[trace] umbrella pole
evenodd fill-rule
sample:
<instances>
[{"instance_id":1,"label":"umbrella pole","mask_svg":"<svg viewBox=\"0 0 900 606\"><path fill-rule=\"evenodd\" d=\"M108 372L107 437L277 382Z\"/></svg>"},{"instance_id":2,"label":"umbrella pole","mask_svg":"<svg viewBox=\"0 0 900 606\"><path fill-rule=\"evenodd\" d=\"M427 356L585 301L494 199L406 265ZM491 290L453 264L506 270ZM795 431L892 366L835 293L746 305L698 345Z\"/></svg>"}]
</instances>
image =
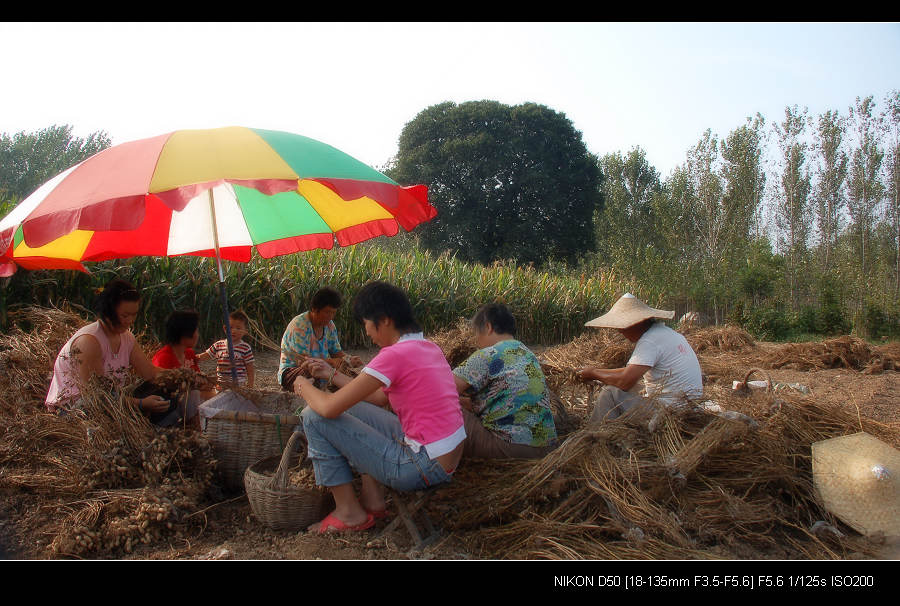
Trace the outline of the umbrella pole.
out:
<instances>
[{"instance_id":1,"label":"umbrella pole","mask_svg":"<svg viewBox=\"0 0 900 606\"><path fill-rule=\"evenodd\" d=\"M221 258L220 254L214 201L212 188L209 188L208 193L212 226L213 239L219 279L219 286L223 309L224 317L224 323L230 363L232 381L236 386L237 382L237 374L234 356L233 341L230 326L230 321L228 304Z\"/></svg>"}]
</instances>

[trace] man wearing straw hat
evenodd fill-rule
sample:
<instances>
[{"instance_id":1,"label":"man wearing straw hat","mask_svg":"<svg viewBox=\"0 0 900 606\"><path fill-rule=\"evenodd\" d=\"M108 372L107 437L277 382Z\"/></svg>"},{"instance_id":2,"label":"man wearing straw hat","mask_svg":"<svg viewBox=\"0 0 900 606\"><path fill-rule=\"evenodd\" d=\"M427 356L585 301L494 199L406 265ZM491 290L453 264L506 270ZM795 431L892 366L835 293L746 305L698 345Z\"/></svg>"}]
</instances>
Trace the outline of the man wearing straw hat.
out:
<instances>
[{"instance_id":1,"label":"man wearing straw hat","mask_svg":"<svg viewBox=\"0 0 900 606\"><path fill-rule=\"evenodd\" d=\"M615 328L636 346L626 366L618 369L583 368L577 372L582 380L596 380L605 384L595 401L590 423L595 423L614 419L627 412L654 400L667 406L676 405L702 396L702 377L699 362L694 351L683 336L657 320L674 318L674 311L664 311L650 307L629 293L625 293L607 313L586 323L585 326ZM644 381L644 390L640 393L629 392L642 377Z\"/></svg>"}]
</instances>

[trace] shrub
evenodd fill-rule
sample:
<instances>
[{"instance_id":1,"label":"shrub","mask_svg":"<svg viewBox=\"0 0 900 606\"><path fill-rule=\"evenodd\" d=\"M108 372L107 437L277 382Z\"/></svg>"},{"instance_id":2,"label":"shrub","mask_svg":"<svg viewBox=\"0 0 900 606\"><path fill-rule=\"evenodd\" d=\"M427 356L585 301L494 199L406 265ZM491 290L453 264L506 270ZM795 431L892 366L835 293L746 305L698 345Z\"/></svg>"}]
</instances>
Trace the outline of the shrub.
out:
<instances>
[{"instance_id":1,"label":"shrub","mask_svg":"<svg viewBox=\"0 0 900 606\"><path fill-rule=\"evenodd\" d=\"M827 335L846 334L850 332L851 325L849 321L846 317L842 306L832 287L827 284L822 289L821 294L820 305L817 325L819 332Z\"/></svg>"},{"instance_id":2,"label":"shrub","mask_svg":"<svg viewBox=\"0 0 900 606\"><path fill-rule=\"evenodd\" d=\"M810 305L802 306L798 313L794 322L794 326L795 330L801 333L809 333L814 334L820 332L819 309Z\"/></svg>"},{"instance_id":3,"label":"shrub","mask_svg":"<svg viewBox=\"0 0 900 606\"><path fill-rule=\"evenodd\" d=\"M791 323L785 311L780 308L766 307L750 308L745 313L745 320L743 328L759 339L774 341L783 340L788 337L791 332Z\"/></svg>"},{"instance_id":4,"label":"shrub","mask_svg":"<svg viewBox=\"0 0 900 606\"><path fill-rule=\"evenodd\" d=\"M885 336L894 336L900 333L900 317L891 314L875 303L871 301L867 301L865 307L863 322L867 335L873 339Z\"/></svg>"}]
</instances>

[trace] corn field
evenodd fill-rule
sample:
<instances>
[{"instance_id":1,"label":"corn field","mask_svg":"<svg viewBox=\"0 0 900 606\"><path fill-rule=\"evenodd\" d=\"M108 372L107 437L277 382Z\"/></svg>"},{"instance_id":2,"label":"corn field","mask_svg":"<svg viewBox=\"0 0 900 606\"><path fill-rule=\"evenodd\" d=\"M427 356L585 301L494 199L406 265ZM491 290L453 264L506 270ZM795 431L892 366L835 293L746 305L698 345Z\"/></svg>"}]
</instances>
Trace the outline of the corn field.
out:
<instances>
[{"instance_id":1,"label":"corn field","mask_svg":"<svg viewBox=\"0 0 900 606\"><path fill-rule=\"evenodd\" d=\"M531 344L552 344L566 341L580 334L586 321L606 311L624 289L615 275L604 271L591 275L556 269L542 271L510 261L484 266L461 262L448 253L435 256L416 247L401 251L384 250L375 243L327 251L318 250L270 259L255 257L249 264L223 262L230 310L240 308L251 318L251 324L269 340L278 343L284 329L293 316L306 310L312 294L322 286L333 286L345 299L335 319L344 348L365 348L371 345L361 326L352 318L352 298L359 288L372 279L392 282L405 290L427 335L454 326L460 317L470 318L481 304L494 301L506 303L517 318L519 338ZM10 280L3 279L0 312L22 305L67 306L90 319L96 292L111 278L117 276L133 282L142 293L141 314L134 329L158 339L163 336L165 317L175 309L193 308L201 314L200 348L223 336L223 316L215 260L196 257L139 258L93 264L90 275L67 271L18 271ZM632 292L652 304L661 304L648 292Z\"/></svg>"}]
</instances>

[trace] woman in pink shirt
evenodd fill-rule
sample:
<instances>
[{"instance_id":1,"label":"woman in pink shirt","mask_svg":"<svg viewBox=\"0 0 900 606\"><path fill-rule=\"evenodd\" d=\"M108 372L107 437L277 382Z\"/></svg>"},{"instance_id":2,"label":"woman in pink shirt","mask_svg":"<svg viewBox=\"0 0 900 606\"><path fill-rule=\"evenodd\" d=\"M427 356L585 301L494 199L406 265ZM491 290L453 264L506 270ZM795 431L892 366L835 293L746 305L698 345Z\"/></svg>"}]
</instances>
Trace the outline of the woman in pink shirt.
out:
<instances>
[{"instance_id":1,"label":"woman in pink shirt","mask_svg":"<svg viewBox=\"0 0 900 606\"><path fill-rule=\"evenodd\" d=\"M459 399L451 369L439 347L424 339L406 294L395 286L382 282L371 282L363 287L354 299L354 315L364 324L367 335L382 349L355 379L340 373L323 361L311 357L305 364L314 377L326 379L340 387L335 393L319 391L308 378L298 377L293 388L308 404L301 417L318 485L328 486L334 497L337 509L309 529L321 533L331 530L364 530L374 525L375 518L385 516L384 484L401 491L415 490L450 481L462 455L465 433ZM362 474L362 489L358 499L352 484L354 469ZM385 409L389 403L396 415Z\"/></svg>"}]
</instances>

